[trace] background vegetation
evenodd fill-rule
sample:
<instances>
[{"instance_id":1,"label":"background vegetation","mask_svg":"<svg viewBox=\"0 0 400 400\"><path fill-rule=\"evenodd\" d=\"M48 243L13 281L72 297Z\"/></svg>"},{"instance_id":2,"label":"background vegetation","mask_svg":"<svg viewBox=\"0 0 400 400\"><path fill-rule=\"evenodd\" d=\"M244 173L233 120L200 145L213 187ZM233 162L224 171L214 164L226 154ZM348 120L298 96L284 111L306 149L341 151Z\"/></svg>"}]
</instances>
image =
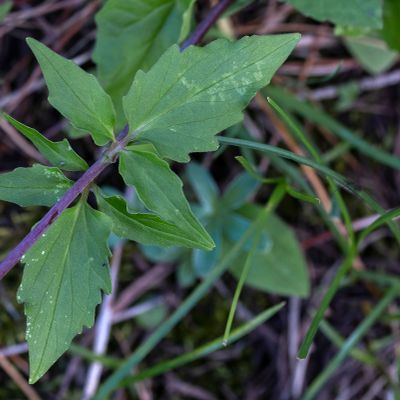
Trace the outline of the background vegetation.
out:
<instances>
[{"instance_id":1,"label":"background vegetation","mask_svg":"<svg viewBox=\"0 0 400 400\"><path fill-rule=\"evenodd\" d=\"M324 0L322 9L312 9L305 0L236 1L208 31L203 43L222 37L233 39L248 35L299 32L303 35L294 52L274 77L271 85L259 93L246 110L244 121L225 131L219 151L194 155L190 164L172 164L185 183L185 192L196 213L218 246L213 252L175 248L164 249L122 241L116 235L111 239L114 291L98 309L95 327L77 336L72 347L39 382L29 387L23 307L15 300L23 269L17 266L0 284L0 398L61 399L88 398L111 389L117 399L344 399L398 398L400 394L398 346L399 312L396 300L399 281L399 229L397 223L384 224L398 215L400 170L399 91L400 73L398 56L400 12L397 1L358 1L353 15L349 2ZM40 70L24 39L30 35L97 75L113 98L125 91L137 68L148 69L171 42L182 41L208 14L215 1L172 1L162 30L153 39L152 53L142 50L143 36L151 32L153 20L147 20L145 11L133 21L118 18L98 1L33 1L17 0L0 5L0 108L55 141L68 136L75 150L92 164L99 156L91 138L72 128L47 102L47 93ZM40 207L22 208L0 200L0 259L8 253L24 236L45 211ZM43 161L43 156L20 135L9 120L2 118L0 122L0 172ZM125 196L132 209L140 210L134 191L127 189L113 167L102 174L98 182L105 194ZM260 226L257 242L242 237L250 226ZM236 309L231 335L226 329L229 312ZM265 222L261 209L266 202L274 211ZM177 325L171 331L168 317L178 309ZM133 25L128 37L118 30L126 23ZM375 223L382 211L392 211ZM68 174L75 179L80 173Z\"/></svg>"}]
</instances>

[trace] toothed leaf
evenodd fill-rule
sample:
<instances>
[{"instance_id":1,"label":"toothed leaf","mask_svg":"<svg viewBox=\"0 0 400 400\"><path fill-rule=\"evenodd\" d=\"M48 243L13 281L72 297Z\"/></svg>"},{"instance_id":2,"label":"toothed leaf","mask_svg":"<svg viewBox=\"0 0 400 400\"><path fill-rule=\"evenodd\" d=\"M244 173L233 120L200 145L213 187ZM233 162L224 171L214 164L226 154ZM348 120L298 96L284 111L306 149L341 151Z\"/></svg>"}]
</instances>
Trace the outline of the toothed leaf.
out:
<instances>
[{"instance_id":1,"label":"toothed leaf","mask_svg":"<svg viewBox=\"0 0 400 400\"><path fill-rule=\"evenodd\" d=\"M100 212L93 209L82 200L75 206L66 210L52 225L21 260L25 264L22 282L18 290L17 299L20 303L24 303L27 320L26 338L29 345L30 383L36 382L69 347L72 340L82 329L93 325L95 308L101 300L101 291L110 292L111 286L108 264L109 250L107 244L111 224L109 218Z\"/></svg>"},{"instance_id":2,"label":"toothed leaf","mask_svg":"<svg viewBox=\"0 0 400 400\"><path fill-rule=\"evenodd\" d=\"M245 37L236 42L230 42L224 39L217 40L204 47L191 46L183 52L175 45L168 49L147 74L139 70L128 93L123 100L124 109L131 131L136 131L136 137L152 143L162 157L182 162L189 162L189 153L210 151L218 148L218 143L214 136L221 131L239 122L243 116L243 110L258 90L267 85L275 72L292 51L299 38L298 34Z\"/></svg>"},{"instance_id":3,"label":"toothed leaf","mask_svg":"<svg viewBox=\"0 0 400 400\"><path fill-rule=\"evenodd\" d=\"M49 102L77 128L89 132L97 145L102 146L115 137L113 132L115 120L115 114L112 102L109 96L100 85L95 77L82 69L73 62L64 58L51 50L41 43L31 38L27 38L27 42L33 52L39 63L46 81L49 92Z\"/></svg>"},{"instance_id":4,"label":"toothed leaf","mask_svg":"<svg viewBox=\"0 0 400 400\"><path fill-rule=\"evenodd\" d=\"M40 164L35 164L31 167L27 168L17 168L10 172L0 174L0 200L12 202L24 207L36 205L51 206L58 201L65 192L72 186L73 182L66 178L58 168L52 167L47 167Z\"/></svg>"},{"instance_id":5,"label":"toothed leaf","mask_svg":"<svg viewBox=\"0 0 400 400\"><path fill-rule=\"evenodd\" d=\"M88 167L87 163L72 149L67 139L65 139L59 142L53 142L49 140L38 131L16 120L7 114L3 113L4 118L29 140L30 140L42 155L53 165L67 171L79 171L86 170Z\"/></svg>"}]
</instances>

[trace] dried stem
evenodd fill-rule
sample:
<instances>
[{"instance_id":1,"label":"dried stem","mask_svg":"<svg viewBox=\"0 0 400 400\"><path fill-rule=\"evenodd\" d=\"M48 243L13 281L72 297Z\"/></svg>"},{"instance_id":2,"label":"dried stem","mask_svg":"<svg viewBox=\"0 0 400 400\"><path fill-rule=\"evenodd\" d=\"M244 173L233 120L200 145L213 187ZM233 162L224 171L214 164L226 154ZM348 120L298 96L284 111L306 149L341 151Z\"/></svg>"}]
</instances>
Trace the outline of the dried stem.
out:
<instances>
[{"instance_id":1,"label":"dried stem","mask_svg":"<svg viewBox=\"0 0 400 400\"><path fill-rule=\"evenodd\" d=\"M104 297L96 323L93 350L96 355L102 355L106 352L113 321L113 312L112 307L116 290L118 273L122 258L124 244L121 240L115 247L113 251L113 255L111 265L112 293ZM92 399L97 390L101 377L103 366L100 362L96 361L91 364L87 375L83 393L82 400L87 400Z\"/></svg>"}]
</instances>

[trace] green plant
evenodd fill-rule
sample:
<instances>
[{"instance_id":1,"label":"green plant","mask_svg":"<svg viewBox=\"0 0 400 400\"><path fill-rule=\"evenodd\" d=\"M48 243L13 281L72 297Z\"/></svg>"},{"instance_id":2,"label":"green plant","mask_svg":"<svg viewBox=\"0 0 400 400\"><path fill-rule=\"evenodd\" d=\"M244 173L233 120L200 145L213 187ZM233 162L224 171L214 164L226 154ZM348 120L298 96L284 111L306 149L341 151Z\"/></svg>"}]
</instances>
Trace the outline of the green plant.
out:
<instances>
[{"instance_id":1,"label":"green plant","mask_svg":"<svg viewBox=\"0 0 400 400\"><path fill-rule=\"evenodd\" d=\"M300 37L296 34L265 37L247 37L233 43L220 39L203 48L191 47L182 52L173 44L147 72L138 71L122 103L128 125L115 137L114 130L116 119L112 100L94 77L33 39L27 41L39 62L49 90L49 102L78 129L89 132L97 146L105 146L100 159L88 169L85 162L71 148L67 141L52 143L42 137L39 132L5 116L12 125L28 138L54 167L36 165L27 169L19 169L0 176L1 198L24 205L54 206L0 265L2 277L20 259L25 265L23 278L18 293L18 301L25 303L30 361L30 382L36 382L69 346L72 339L82 328L93 324L95 304L99 304L101 291L109 292L111 287L108 269L108 255L107 238L112 230L118 235L141 243L166 246L175 245L211 250L214 246L212 239L193 214L182 191L182 183L165 159L187 163L190 153L214 150L219 146L213 135L241 120L243 109L258 90L268 84L273 74L290 53ZM96 177L119 158L119 172L127 185L133 185L147 213L130 213L122 198L105 198L93 183ZM74 184L63 175L62 170L87 170ZM90 190L95 191L100 211L94 209L86 202ZM66 208L80 195L78 203L71 208Z\"/></svg>"},{"instance_id":2,"label":"green plant","mask_svg":"<svg viewBox=\"0 0 400 400\"><path fill-rule=\"evenodd\" d=\"M248 199L259 189L260 185L257 179L246 173L237 176L227 187L221 196L216 183L207 170L195 162L191 162L188 166L186 172L187 179L199 202L191 205L197 216L210 233L217 246L211 251L205 251L200 249L166 248L142 246L144 254L153 261L178 262L177 276L181 285L185 286L193 283L196 277L205 277L225 255L233 245L244 233L261 212L261 208L256 205L248 203ZM277 215L271 215L268 223L263 230L252 261L250 271L246 279L246 284L250 286L264 291L286 295L307 296L309 291L309 281L304 256L290 227L285 224ZM251 249L252 244L250 239L245 245L229 269L235 278L240 278L246 256Z\"/></svg>"},{"instance_id":3,"label":"green plant","mask_svg":"<svg viewBox=\"0 0 400 400\"><path fill-rule=\"evenodd\" d=\"M400 169L398 157L364 139L318 107L276 86L264 88L299 40L298 34L245 37L237 41L216 40L202 48L195 46L219 16L229 16L252 1L220 1L191 35L194 0L108 0L95 17L98 29L93 60L97 66L97 78L33 39L27 40L40 65L49 91L49 102L70 122L74 137L86 136L97 145L98 159L90 166L71 146L68 139L53 143L36 130L2 112L2 117L32 143L47 162L0 174L0 199L25 207L42 206L51 208L25 238L0 264L0 280L20 260L24 266L22 282L17 293L17 301L24 304L27 321L26 337L29 346L30 382L35 383L67 349L90 361L101 363L113 372L101 385L95 399L106 399L114 390L172 370L216 351L246 335L281 309L284 303L272 307L267 296L266 309L238 328L232 327L244 284L268 293L306 298L310 291L310 279L303 252L292 230L274 211L287 196L314 205L306 208L310 223L317 211L342 256L337 271L324 288L321 302L312 313L312 319L297 356L305 359L319 329L340 351L305 390L305 399L313 399L347 356L374 367L382 367L375 349L383 347L381 338L366 349L355 347L377 320L396 318L396 314L382 315L398 295L398 278L373 271L352 271L366 238L386 224L400 244L400 228L392 221L400 215L399 208L387 211L356 183L334 170L332 164L350 149L383 166ZM131 353L122 360L70 344L75 335L94 324L95 309L104 293L110 293L109 255L114 243L124 246L125 239L135 241L147 260L176 263L179 286L195 288L169 317L164 304L137 324L155 330ZM397 1L320 1L286 0L307 16L334 23L349 50L370 73L377 73L391 66L399 50L396 27L399 19ZM229 272L237 281L223 336L184 354L130 374L145 358L202 299L224 272ZM372 282L379 286L379 301L346 340L323 318L337 292L345 285L358 280ZM222 192L212 175L195 160L186 165L184 178L186 196L173 162L188 163L192 154L217 150L214 159L223 153L228 145L241 152L237 159L246 171L234 178ZM252 114L260 112L252 107L243 125L243 111L257 92L271 112L271 123L282 126L299 146L295 152L260 142L250 135ZM376 211L378 217L357 235L348 207L347 194L354 195L357 203ZM330 132L340 140L336 146L323 155L308 132L303 131L300 118ZM129 189L125 192L97 185L99 174L116 163L121 180ZM326 181L329 207L318 199L319 192L298 165L310 167ZM264 177L254 165L266 157L280 174L277 178ZM348 109L358 90L358 85L343 87L342 109ZM7 1L0 9L0 19L6 15L12 4ZM248 199L257 195L257 200L268 198L264 207ZM292 85L302 89L303 81L295 81ZM217 37L233 35L215 31ZM398 387L387 379L396 394ZM214 136L227 129L225 137Z\"/></svg>"}]
</instances>

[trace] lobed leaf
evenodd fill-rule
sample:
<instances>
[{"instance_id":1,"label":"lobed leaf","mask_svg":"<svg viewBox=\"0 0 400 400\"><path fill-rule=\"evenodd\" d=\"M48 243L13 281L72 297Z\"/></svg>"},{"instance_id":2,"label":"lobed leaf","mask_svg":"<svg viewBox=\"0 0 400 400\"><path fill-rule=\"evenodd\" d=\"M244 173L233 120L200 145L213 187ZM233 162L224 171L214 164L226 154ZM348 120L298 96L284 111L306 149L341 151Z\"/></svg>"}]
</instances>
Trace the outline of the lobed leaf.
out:
<instances>
[{"instance_id":1,"label":"lobed leaf","mask_svg":"<svg viewBox=\"0 0 400 400\"><path fill-rule=\"evenodd\" d=\"M12 202L24 207L36 205L51 206L58 201L65 192L72 186L73 182L66 178L58 168L52 167L47 167L40 164L35 164L31 167L27 168L17 168L11 172L0 174L0 200Z\"/></svg>"},{"instance_id":2,"label":"lobed leaf","mask_svg":"<svg viewBox=\"0 0 400 400\"><path fill-rule=\"evenodd\" d=\"M68 171L82 171L87 169L88 167L87 163L72 149L67 139L59 142L53 142L49 140L38 131L16 120L3 112L3 117L23 135L34 144L34 145L43 156L53 165Z\"/></svg>"},{"instance_id":3,"label":"lobed leaf","mask_svg":"<svg viewBox=\"0 0 400 400\"><path fill-rule=\"evenodd\" d=\"M138 195L141 200L147 209L156 213L164 220L169 223L175 225L186 234L187 238L191 241L197 243L197 247L208 249L212 249L214 244L211 238L193 214L182 190L183 183L179 178L170 168L167 162L161 159L155 152L153 146L147 145L128 146L127 150L121 153L119 164L119 170L126 184L135 186Z\"/></svg>"},{"instance_id":4,"label":"lobed leaf","mask_svg":"<svg viewBox=\"0 0 400 400\"><path fill-rule=\"evenodd\" d=\"M182 53L176 45L168 49L147 74L139 70L128 93L123 100L123 106L131 132L135 132L138 139L151 142L162 157L182 162L189 162L189 153L211 151L219 147L214 135L240 121L243 116L242 111L257 91L268 84L273 75L290 53L299 39L299 34L286 34L282 35L245 37L236 42L230 42L224 39L217 40L203 48L191 46Z\"/></svg>"},{"instance_id":5,"label":"lobed leaf","mask_svg":"<svg viewBox=\"0 0 400 400\"><path fill-rule=\"evenodd\" d=\"M81 200L77 205L66 210L50 227L21 260L25 265L22 282L18 290L17 299L20 303L25 303L25 313L27 317L26 337L29 347L30 383L36 382L68 348L75 335L81 332L84 326L91 327L94 321L95 306L101 301L101 290L108 293L112 290L108 266L109 251L107 244L111 224L108 217L90 207L85 201Z\"/></svg>"},{"instance_id":6,"label":"lobed leaf","mask_svg":"<svg viewBox=\"0 0 400 400\"><path fill-rule=\"evenodd\" d=\"M32 38L27 38L27 42L39 63L48 87L49 93L49 102L65 117L70 120L71 124L75 127L89 132L97 145L101 146L114 139L115 111L110 97L102 88L95 77L82 69L73 62L62 57L41 43Z\"/></svg>"}]
</instances>

